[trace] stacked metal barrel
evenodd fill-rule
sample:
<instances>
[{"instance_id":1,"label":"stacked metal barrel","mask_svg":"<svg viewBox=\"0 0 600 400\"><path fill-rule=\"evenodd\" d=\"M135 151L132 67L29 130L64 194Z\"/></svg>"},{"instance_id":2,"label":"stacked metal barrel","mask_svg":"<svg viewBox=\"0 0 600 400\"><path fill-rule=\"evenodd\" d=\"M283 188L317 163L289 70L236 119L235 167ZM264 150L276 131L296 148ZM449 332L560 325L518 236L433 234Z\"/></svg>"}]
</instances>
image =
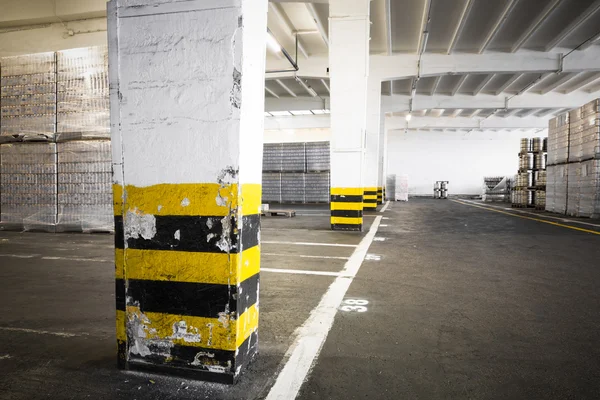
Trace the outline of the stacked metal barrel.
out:
<instances>
[{"instance_id":1,"label":"stacked metal barrel","mask_svg":"<svg viewBox=\"0 0 600 400\"><path fill-rule=\"evenodd\" d=\"M519 165L518 172L514 179L514 187L511 194L511 202L513 207L534 207L538 209L545 209L546 203L546 190L547 174L546 170L547 158L547 150L548 142L546 138L537 137L535 138L523 138L520 143L519 160Z\"/></svg>"}]
</instances>

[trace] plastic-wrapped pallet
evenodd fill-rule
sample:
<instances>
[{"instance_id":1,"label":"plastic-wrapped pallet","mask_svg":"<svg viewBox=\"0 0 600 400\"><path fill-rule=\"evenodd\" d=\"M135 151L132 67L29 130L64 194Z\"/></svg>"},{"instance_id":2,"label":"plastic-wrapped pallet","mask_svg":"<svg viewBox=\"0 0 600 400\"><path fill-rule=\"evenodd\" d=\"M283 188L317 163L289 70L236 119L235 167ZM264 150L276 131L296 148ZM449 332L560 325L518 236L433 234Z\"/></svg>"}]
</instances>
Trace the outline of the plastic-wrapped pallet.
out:
<instances>
[{"instance_id":1,"label":"plastic-wrapped pallet","mask_svg":"<svg viewBox=\"0 0 600 400\"><path fill-rule=\"evenodd\" d=\"M388 175L386 178L386 191L385 189L386 195L386 200L395 200L396 184L396 175Z\"/></svg>"},{"instance_id":2,"label":"plastic-wrapped pallet","mask_svg":"<svg viewBox=\"0 0 600 400\"><path fill-rule=\"evenodd\" d=\"M581 160L600 159L600 100L595 100L582 107L582 118L585 120L581 134Z\"/></svg>"},{"instance_id":3,"label":"plastic-wrapped pallet","mask_svg":"<svg viewBox=\"0 0 600 400\"><path fill-rule=\"evenodd\" d=\"M52 143L17 143L0 145L0 225L2 229L21 230L41 230L51 232L55 232L57 209L57 163L56 144Z\"/></svg>"},{"instance_id":4,"label":"plastic-wrapped pallet","mask_svg":"<svg viewBox=\"0 0 600 400\"><path fill-rule=\"evenodd\" d=\"M281 183L282 203L305 203L305 173L282 173L281 176Z\"/></svg>"},{"instance_id":5,"label":"plastic-wrapped pallet","mask_svg":"<svg viewBox=\"0 0 600 400\"><path fill-rule=\"evenodd\" d=\"M307 171L330 171L330 142L307 142L306 145L306 167Z\"/></svg>"},{"instance_id":6,"label":"plastic-wrapped pallet","mask_svg":"<svg viewBox=\"0 0 600 400\"><path fill-rule=\"evenodd\" d=\"M330 176L329 172L322 172L320 173L309 173L305 174L305 201L308 203L328 203L330 199Z\"/></svg>"},{"instance_id":7,"label":"plastic-wrapped pallet","mask_svg":"<svg viewBox=\"0 0 600 400\"><path fill-rule=\"evenodd\" d=\"M0 140L4 142L26 140L53 139L56 131L56 66L55 53L41 53L29 55L0 58L0 129Z\"/></svg>"},{"instance_id":8,"label":"plastic-wrapped pallet","mask_svg":"<svg viewBox=\"0 0 600 400\"><path fill-rule=\"evenodd\" d=\"M394 201L408 201L408 176L404 175L395 175L395 186Z\"/></svg>"},{"instance_id":9,"label":"plastic-wrapped pallet","mask_svg":"<svg viewBox=\"0 0 600 400\"><path fill-rule=\"evenodd\" d=\"M564 113L550 120L547 144L548 152L547 165L554 165L568 162L569 150L569 113Z\"/></svg>"},{"instance_id":10,"label":"plastic-wrapped pallet","mask_svg":"<svg viewBox=\"0 0 600 400\"><path fill-rule=\"evenodd\" d=\"M583 107L582 107L569 111L570 118L569 129L570 130L569 137L569 151L568 162L572 163L581 161L583 156L583 131L587 124L587 120L583 116Z\"/></svg>"},{"instance_id":11,"label":"plastic-wrapped pallet","mask_svg":"<svg viewBox=\"0 0 600 400\"><path fill-rule=\"evenodd\" d=\"M579 209L578 216L592 218L600 218L600 160L589 160L581 163L581 174L579 178Z\"/></svg>"},{"instance_id":12,"label":"plastic-wrapped pallet","mask_svg":"<svg viewBox=\"0 0 600 400\"><path fill-rule=\"evenodd\" d=\"M568 180L567 203L567 215L576 217L579 216L580 199L581 179L581 171L582 173L581 163L569 163L568 166Z\"/></svg>"},{"instance_id":13,"label":"plastic-wrapped pallet","mask_svg":"<svg viewBox=\"0 0 600 400\"><path fill-rule=\"evenodd\" d=\"M101 46L60 51L57 54L58 88L57 140L61 141L79 139L110 138L109 104L108 67L108 54L106 46Z\"/></svg>"},{"instance_id":14,"label":"plastic-wrapped pallet","mask_svg":"<svg viewBox=\"0 0 600 400\"><path fill-rule=\"evenodd\" d=\"M281 203L281 173L263 172L262 177L262 203L272 202Z\"/></svg>"},{"instance_id":15,"label":"plastic-wrapped pallet","mask_svg":"<svg viewBox=\"0 0 600 400\"><path fill-rule=\"evenodd\" d=\"M306 172L306 158L305 143L282 143L282 171L295 172Z\"/></svg>"},{"instance_id":16,"label":"plastic-wrapped pallet","mask_svg":"<svg viewBox=\"0 0 600 400\"><path fill-rule=\"evenodd\" d=\"M264 172L282 172L282 143L267 143L263 145L263 168L262 166Z\"/></svg>"},{"instance_id":17,"label":"plastic-wrapped pallet","mask_svg":"<svg viewBox=\"0 0 600 400\"><path fill-rule=\"evenodd\" d=\"M75 231L92 232L96 231L109 232L114 230L114 221L112 205L111 144L109 140L88 140L63 142L57 144L58 156L58 208L57 231Z\"/></svg>"}]
</instances>

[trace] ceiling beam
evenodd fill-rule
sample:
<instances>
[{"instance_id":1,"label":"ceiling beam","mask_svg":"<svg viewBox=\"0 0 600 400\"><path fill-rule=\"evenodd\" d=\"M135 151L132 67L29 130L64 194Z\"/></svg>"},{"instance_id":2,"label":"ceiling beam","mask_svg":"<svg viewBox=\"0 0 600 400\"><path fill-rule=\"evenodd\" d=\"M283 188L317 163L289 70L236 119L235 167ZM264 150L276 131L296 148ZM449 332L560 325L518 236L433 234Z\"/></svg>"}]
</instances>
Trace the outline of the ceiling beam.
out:
<instances>
[{"instance_id":1,"label":"ceiling beam","mask_svg":"<svg viewBox=\"0 0 600 400\"><path fill-rule=\"evenodd\" d=\"M328 34L325 29L323 24L313 4L311 3L306 3L306 7L311 17L315 23L318 31L319 31L321 37L328 49L329 47L329 41Z\"/></svg>"},{"instance_id":2,"label":"ceiling beam","mask_svg":"<svg viewBox=\"0 0 600 400\"><path fill-rule=\"evenodd\" d=\"M519 109L515 109L509 110L503 115L503 119L504 118L512 117L513 116L519 112Z\"/></svg>"},{"instance_id":3,"label":"ceiling beam","mask_svg":"<svg viewBox=\"0 0 600 400\"><path fill-rule=\"evenodd\" d=\"M270 97L265 98L265 112L288 111L315 110L330 109L330 103L329 98L324 98L308 96L297 97L295 98L282 96L278 99Z\"/></svg>"},{"instance_id":4,"label":"ceiling beam","mask_svg":"<svg viewBox=\"0 0 600 400\"><path fill-rule=\"evenodd\" d=\"M322 79L320 80L323 85L327 91L329 94L330 92L330 88L328 84L325 80L326 79Z\"/></svg>"},{"instance_id":5,"label":"ceiling beam","mask_svg":"<svg viewBox=\"0 0 600 400\"><path fill-rule=\"evenodd\" d=\"M551 115L555 113L557 110L553 108L549 109L544 109L536 113L535 112L535 116L540 117L546 117Z\"/></svg>"},{"instance_id":6,"label":"ceiling beam","mask_svg":"<svg viewBox=\"0 0 600 400\"><path fill-rule=\"evenodd\" d=\"M581 89L587 86L593 86L592 84L600 79L600 73L592 73L589 77L584 80L565 90L562 90L561 93L568 94Z\"/></svg>"},{"instance_id":7,"label":"ceiling beam","mask_svg":"<svg viewBox=\"0 0 600 400\"><path fill-rule=\"evenodd\" d=\"M275 79L276 82L287 92L293 97L297 97L297 95L287 86L279 79Z\"/></svg>"},{"instance_id":8,"label":"ceiling beam","mask_svg":"<svg viewBox=\"0 0 600 400\"><path fill-rule=\"evenodd\" d=\"M535 109L530 109L527 111L520 114L520 117L523 118L528 117L534 114L535 114L541 110L537 108L533 108Z\"/></svg>"},{"instance_id":9,"label":"ceiling beam","mask_svg":"<svg viewBox=\"0 0 600 400\"><path fill-rule=\"evenodd\" d=\"M392 31L391 8L391 0L385 0L385 10L386 16L385 14L386 24L386 40L387 56L392 55L393 51L392 42Z\"/></svg>"},{"instance_id":10,"label":"ceiling beam","mask_svg":"<svg viewBox=\"0 0 600 400\"><path fill-rule=\"evenodd\" d=\"M461 115L461 114L463 110L461 109L456 109L451 115L451 117L455 118Z\"/></svg>"},{"instance_id":11,"label":"ceiling beam","mask_svg":"<svg viewBox=\"0 0 600 400\"><path fill-rule=\"evenodd\" d=\"M460 92L460 90L464 83L468 77L468 73L464 75L463 74L455 86L452 90L451 95L453 96Z\"/></svg>"},{"instance_id":12,"label":"ceiling beam","mask_svg":"<svg viewBox=\"0 0 600 400\"><path fill-rule=\"evenodd\" d=\"M410 129L508 129L512 130L519 129L542 129L548 127L548 118L540 117L523 118L517 117L508 117L508 118L493 116L486 118L454 117L422 117L414 116L408 123L405 118L400 116L386 118L386 129L402 129L406 127Z\"/></svg>"},{"instance_id":13,"label":"ceiling beam","mask_svg":"<svg viewBox=\"0 0 600 400\"><path fill-rule=\"evenodd\" d=\"M501 30L504 24L517 4L519 0L509 0L499 17L492 29L488 34L478 51L479 55L483 53Z\"/></svg>"},{"instance_id":14,"label":"ceiling beam","mask_svg":"<svg viewBox=\"0 0 600 400\"><path fill-rule=\"evenodd\" d=\"M470 12L474 3L474 0L465 0L465 4L462 11L456 28L451 39L450 44L447 51L447 54L452 54L459 40L467 20L468 20Z\"/></svg>"},{"instance_id":15,"label":"ceiling beam","mask_svg":"<svg viewBox=\"0 0 600 400\"><path fill-rule=\"evenodd\" d=\"M295 42L297 39L298 43L298 48L305 58L309 57L308 53L305 49L304 45L299 37L297 37L297 33L295 27L292 26L288 16L287 15L284 10L282 10L280 5L273 3L269 3L270 8L273 12L277 19L280 25L291 40Z\"/></svg>"},{"instance_id":16,"label":"ceiling beam","mask_svg":"<svg viewBox=\"0 0 600 400\"><path fill-rule=\"evenodd\" d=\"M434 82L431 89L430 90L429 94L432 96L435 95L436 92L442 78L441 76L437 76L434 80Z\"/></svg>"},{"instance_id":17,"label":"ceiling beam","mask_svg":"<svg viewBox=\"0 0 600 400\"><path fill-rule=\"evenodd\" d=\"M518 51L529 39L546 20L548 18L561 2L563 0L552 0L542 11L536 18L533 22L527 29L518 39L512 47L510 52L514 53Z\"/></svg>"},{"instance_id":18,"label":"ceiling beam","mask_svg":"<svg viewBox=\"0 0 600 400\"><path fill-rule=\"evenodd\" d=\"M496 75L491 74L489 75L487 75L483 80L475 89L473 93L474 96L476 96L480 94L480 93L494 77Z\"/></svg>"},{"instance_id":19,"label":"ceiling beam","mask_svg":"<svg viewBox=\"0 0 600 400\"><path fill-rule=\"evenodd\" d=\"M278 99L281 97L278 95L273 91L267 87L265 85L265 91L269 93L272 96Z\"/></svg>"},{"instance_id":20,"label":"ceiling beam","mask_svg":"<svg viewBox=\"0 0 600 400\"><path fill-rule=\"evenodd\" d=\"M296 76L296 81L305 89L307 93L313 97L317 97L318 95L315 90L308 86L304 80L297 77Z\"/></svg>"},{"instance_id":21,"label":"ceiling beam","mask_svg":"<svg viewBox=\"0 0 600 400\"><path fill-rule=\"evenodd\" d=\"M430 20L430 14L431 4L432 0L424 0L424 6L422 16L421 26L418 46L417 49L418 54L420 55L424 53L428 39L429 33L428 28Z\"/></svg>"},{"instance_id":22,"label":"ceiling beam","mask_svg":"<svg viewBox=\"0 0 600 400\"><path fill-rule=\"evenodd\" d=\"M512 76L503 84L495 91L495 95L499 95L502 93L522 76L521 74L516 74Z\"/></svg>"},{"instance_id":23,"label":"ceiling beam","mask_svg":"<svg viewBox=\"0 0 600 400\"><path fill-rule=\"evenodd\" d=\"M597 0L592 4L582 13L574 20L568 25L555 37L546 45L544 50L547 52L553 49L559 45L565 39L572 33L578 29L582 25L593 15L600 9L600 0Z\"/></svg>"},{"instance_id":24,"label":"ceiling beam","mask_svg":"<svg viewBox=\"0 0 600 400\"><path fill-rule=\"evenodd\" d=\"M562 73L564 74L559 74L560 78L556 81L544 88L540 91L540 94L544 95L552 91L562 85L566 83L573 78L578 75L574 73Z\"/></svg>"},{"instance_id":25,"label":"ceiling beam","mask_svg":"<svg viewBox=\"0 0 600 400\"><path fill-rule=\"evenodd\" d=\"M482 110L480 109L476 109L467 117L472 118L473 118L481 113Z\"/></svg>"}]
</instances>

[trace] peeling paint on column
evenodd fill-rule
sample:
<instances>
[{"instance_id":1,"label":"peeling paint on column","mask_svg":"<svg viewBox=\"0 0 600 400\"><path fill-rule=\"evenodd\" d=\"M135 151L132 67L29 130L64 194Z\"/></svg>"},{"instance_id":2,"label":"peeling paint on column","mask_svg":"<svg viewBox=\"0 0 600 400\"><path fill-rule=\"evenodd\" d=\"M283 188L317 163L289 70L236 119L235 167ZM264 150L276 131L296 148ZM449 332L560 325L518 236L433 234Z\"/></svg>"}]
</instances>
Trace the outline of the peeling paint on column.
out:
<instances>
[{"instance_id":1,"label":"peeling paint on column","mask_svg":"<svg viewBox=\"0 0 600 400\"><path fill-rule=\"evenodd\" d=\"M125 239L132 238L137 239L141 237L148 240L152 239L156 234L156 220L154 215L140 213L136 210L127 212L124 223L124 231Z\"/></svg>"}]
</instances>

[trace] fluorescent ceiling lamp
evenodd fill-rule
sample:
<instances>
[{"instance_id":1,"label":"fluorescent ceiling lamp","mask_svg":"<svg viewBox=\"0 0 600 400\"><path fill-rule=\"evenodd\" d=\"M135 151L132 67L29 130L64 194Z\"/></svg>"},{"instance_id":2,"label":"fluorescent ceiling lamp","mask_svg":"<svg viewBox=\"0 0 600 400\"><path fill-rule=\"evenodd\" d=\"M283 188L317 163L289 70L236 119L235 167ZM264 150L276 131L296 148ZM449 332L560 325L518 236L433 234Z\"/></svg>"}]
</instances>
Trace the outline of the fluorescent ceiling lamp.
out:
<instances>
[{"instance_id":1,"label":"fluorescent ceiling lamp","mask_svg":"<svg viewBox=\"0 0 600 400\"><path fill-rule=\"evenodd\" d=\"M267 117L271 117L272 115L268 112L264 112L264 116Z\"/></svg>"},{"instance_id":2,"label":"fluorescent ceiling lamp","mask_svg":"<svg viewBox=\"0 0 600 400\"><path fill-rule=\"evenodd\" d=\"M269 32L267 34L267 45L273 52L277 53L281 51L282 49L281 45L278 42L272 34L273 33Z\"/></svg>"},{"instance_id":3,"label":"fluorescent ceiling lamp","mask_svg":"<svg viewBox=\"0 0 600 400\"><path fill-rule=\"evenodd\" d=\"M273 116L291 116L290 112L288 111L272 111L269 113Z\"/></svg>"},{"instance_id":4,"label":"fluorescent ceiling lamp","mask_svg":"<svg viewBox=\"0 0 600 400\"><path fill-rule=\"evenodd\" d=\"M406 121L408 121L406 122L411 121L412 117L412 114L410 113L409 112L406 116Z\"/></svg>"},{"instance_id":5,"label":"fluorescent ceiling lamp","mask_svg":"<svg viewBox=\"0 0 600 400\"><path fill-rule=\"evenodd\" d=\"M293 111L290 111L291 114L295 116L302 115L313 115L313 113L309 110L297 110Z\"/></svg>"}]
</instances>

